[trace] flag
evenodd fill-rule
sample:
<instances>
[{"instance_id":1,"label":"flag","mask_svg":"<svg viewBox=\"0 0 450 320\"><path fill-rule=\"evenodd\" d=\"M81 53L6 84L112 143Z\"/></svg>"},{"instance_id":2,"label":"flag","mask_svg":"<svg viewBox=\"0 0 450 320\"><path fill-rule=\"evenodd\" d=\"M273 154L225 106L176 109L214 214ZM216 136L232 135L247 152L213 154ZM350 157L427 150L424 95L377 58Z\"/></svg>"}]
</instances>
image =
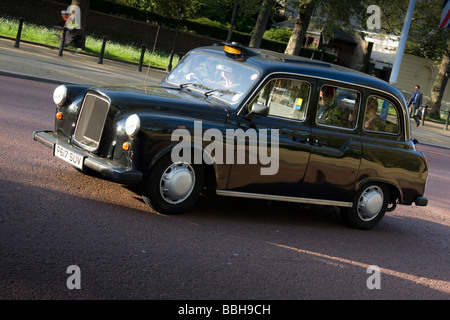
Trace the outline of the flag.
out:
<instances>
[{"instance_id":1,"label":"flag","mask_svg":"<svg viewBox=\"0 0 450 320\"><path fill-rule=\"evenodd\" d=\"M450 26L450 0L444 0L444 5L443 10L441 15L440 28L449 28Z\"/></svg>"}]
</instances>

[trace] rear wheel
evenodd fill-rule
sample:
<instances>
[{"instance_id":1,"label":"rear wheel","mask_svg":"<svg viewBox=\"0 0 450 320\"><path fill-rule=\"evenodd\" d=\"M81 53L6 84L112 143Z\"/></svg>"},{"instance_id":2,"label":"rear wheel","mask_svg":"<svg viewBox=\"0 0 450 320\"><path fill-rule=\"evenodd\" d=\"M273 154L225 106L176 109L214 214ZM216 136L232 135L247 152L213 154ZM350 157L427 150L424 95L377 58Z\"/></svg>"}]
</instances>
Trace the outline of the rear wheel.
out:
<instances>
[{"instance_id":1,"label":"rear wheel","mask_svg":"<svg viewBox=\"0 0 450 320\"><path fill-rule=\"evenodd\" d=\"M344 219L349 226L358 229L367 230L371 229L379 223L384 216L387 209L389 198L389 190L386 185L375 183L367 184L360 188L354 199L353 206L350 208L342 208L341 211Z\"/></svg>"},{"instance_id":2,"label":"rear wheel","mask_svg":"<svg viewBox=\"0 0 450 320\"><path fill-rule=\"evenodd\" d=\"M142 195L144 202L158 212L164 214L178 214L188 209L196 202L203 187L204 178L204 174L202 165L194 165L182 162L173 163L169 154L157 162L151 170L150 175L143 184Z\"/></svg>"}]
</instances>

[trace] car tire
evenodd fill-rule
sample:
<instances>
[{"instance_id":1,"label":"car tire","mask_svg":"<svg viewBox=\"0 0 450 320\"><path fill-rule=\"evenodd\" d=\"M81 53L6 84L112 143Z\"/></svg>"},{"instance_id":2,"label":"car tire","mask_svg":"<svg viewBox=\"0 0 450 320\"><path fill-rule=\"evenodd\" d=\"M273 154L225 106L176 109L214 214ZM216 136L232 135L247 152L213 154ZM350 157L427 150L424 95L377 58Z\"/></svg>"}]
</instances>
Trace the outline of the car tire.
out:
<instances>
[{"instance_id":1,"label":"car tire","mask_svg":"<svg viewBox=\"0 0 450 320\"><path fill-rule=\"evenodd\" d=\"M145 180L142 187L142 197L144 202L159 213L164 214L178 214L190 208L197 200L203 187L204 179L204 171L202 165L196 165L180 162L174 163L169 154L162 158L152 167L149 175Z\"/></svg>"},{"instance_id":2,"label":"car tire","mask_svg":"<svg viewBox=\"0 0 450 320\"><path fill-rule=\"evenodd\" d=\"M369 230L376 226L383 218L387 209L389 200L389 189L386 185L377 183L372 183L370 184L366 184L361 187L354 198L353 206L350 208L342 208L341 212L344 220L350 227L362 230Z\"/></svg>"}]
</instances>

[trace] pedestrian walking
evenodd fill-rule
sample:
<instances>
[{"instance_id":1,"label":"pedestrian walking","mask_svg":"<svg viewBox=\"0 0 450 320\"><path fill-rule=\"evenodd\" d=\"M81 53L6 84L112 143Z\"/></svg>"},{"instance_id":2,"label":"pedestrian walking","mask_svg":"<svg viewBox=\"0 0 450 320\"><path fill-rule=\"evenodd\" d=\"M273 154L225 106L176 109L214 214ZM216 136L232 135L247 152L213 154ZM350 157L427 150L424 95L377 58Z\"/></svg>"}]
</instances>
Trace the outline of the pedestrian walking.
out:
<instances>
[{"instance_id":1,"label":"pedestrian walking","mask_svg":"<svg viewBox=\"0 0 450 320\"><path fill-rule=\"evenodd\" d=\"M422 99L423 95L420 91L420 86L416 84L415 88L415 92L411 98L408 104L408 108L410 113L415 121L417 126L421 125L420 124L421 109L420 111L420 109L422 105Z\"/></svg>"}]
</instances>

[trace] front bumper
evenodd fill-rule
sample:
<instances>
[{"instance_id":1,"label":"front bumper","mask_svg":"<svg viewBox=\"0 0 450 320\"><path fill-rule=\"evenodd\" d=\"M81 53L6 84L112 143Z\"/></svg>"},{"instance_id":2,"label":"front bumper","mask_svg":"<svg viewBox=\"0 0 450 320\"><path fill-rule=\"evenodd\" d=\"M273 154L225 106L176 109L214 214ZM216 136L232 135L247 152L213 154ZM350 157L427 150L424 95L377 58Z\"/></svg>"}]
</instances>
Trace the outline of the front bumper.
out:
<instances>
[{"instance_id":1,"label":"front bumper","mask_svg":"<svg viewBox=\"0 0 450 320\"><path fill-rule=\"evenodd\" d=\"M37 141L51 149L54 150L56 144L79 154L82 154L84 158L83 165L117 182L126 184L131 183L140 183L143 179L143 175L141 171L135 170L130 170L129 168L121 166L110 160L93 155L81 149L76 148L59 137L53 131L46 131L38 130L33 132L33 140Z\"/></svg>"}]
</instances>

